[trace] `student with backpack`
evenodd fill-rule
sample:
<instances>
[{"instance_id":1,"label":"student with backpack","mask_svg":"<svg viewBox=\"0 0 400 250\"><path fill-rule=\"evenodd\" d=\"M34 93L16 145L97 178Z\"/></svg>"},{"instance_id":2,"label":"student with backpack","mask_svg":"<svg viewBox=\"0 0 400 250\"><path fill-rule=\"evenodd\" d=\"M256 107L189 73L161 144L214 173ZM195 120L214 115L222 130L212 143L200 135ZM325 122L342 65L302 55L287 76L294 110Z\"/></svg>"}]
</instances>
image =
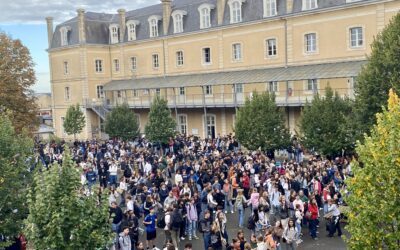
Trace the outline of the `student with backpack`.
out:
<instances>
[{"instance_id":1,"label":"student with backpack","mask_svg":"<svg viewBox=\"0 0 400 250\"><path fill-rule=\"evenodd\" d=\"M119 250L131 250L132 246L131 241L129 234L129 227L125 226L127 227L124 227L122 232L119 234L119 238L118 242Z\"/></svg>"}]
</instances>

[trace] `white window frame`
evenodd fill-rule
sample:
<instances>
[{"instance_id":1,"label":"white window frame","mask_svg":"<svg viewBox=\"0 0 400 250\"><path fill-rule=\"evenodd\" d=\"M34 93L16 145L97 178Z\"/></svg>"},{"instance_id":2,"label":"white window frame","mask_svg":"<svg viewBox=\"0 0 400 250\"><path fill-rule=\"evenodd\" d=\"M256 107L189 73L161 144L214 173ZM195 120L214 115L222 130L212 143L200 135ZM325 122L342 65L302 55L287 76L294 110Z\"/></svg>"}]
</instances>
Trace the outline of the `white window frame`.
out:
<instances>
[{"instance_id":1,"label":"white window frame","mask_svg":"<svg viewBox=\"0 0 400 250\"><path fill-rule=\"evenodd\" d=\"M204 88L204 94L206 97L213 96L213 86L211 85L205 85Z\"/></svg>"},{"instance_id":2,"label":"white window frame","mask_svg":"<svg viewBox=\"0 0 400 250\"><path fill-rule=\"evenodd\" d=\"M120 72L120 60L116 58L117 59L113 59L113 67L115 72Z\"/></svg>"},{"instance_id":3,"label":"white window frame","mask_svg":"<svg viewBox=\"0 0 400 250\"><path fill-rule=\"evenodd\" d=\"M318 0L302 0L302 11L310 10L318 8Z\"/></svg>"},{"instance_id":4,"label":"white window frame","mask_svg":"<svg viewBox=\"0 0 400 250\"><path fill-rule=\"evenodd\" d=\"M207 3L202 3L198 8L200 19L200 29L204 29L212 27L211 26L211 10L215 8L215 5Z\"/></svg>"},{"instance_id":5,"label":"white window frame","mask_svg":"<svg viewBox=\"0 0 400 250\"><path fill-rule=\"evenodd\" d=\"M319 85L319 80L314 78L315 79L309 79L304 81L305 86L304 87L304 91L306 94L317 93ZM310 90L309 85L310 87L310 81L312 81L311 84L312 84L312 88Z\"/></svg>"},{"instance_id":6,"label":"white window frame","mask_svg":"<svg viewBox=\"0 0 400 250\"><path fill-rule=\"evenodd\" d=\"M109 26L110 38L110 43L113 44L119 43L119 25L117 24L112 24Z\"/></svg>"},{"instance_id":7,"label":"white window frame","mask_svg":"<svg viewBox=\"0 0 400 250\"><path fill-rule=\"evenodd\" d=\"M274 37L270 38L267 38L265 41L265 47L266 49L265 58L272 58L277 57L278 48L277 47L277 39ZM274 41L274 46L271 46L272 47L270 51L270 41L271 42ZM271 51L271 55L270 53Z\"/></svg>"},{"instance_id":8,"label":"white window frame","mask_svg":"<svg viewBox=\"0 0 400 250\"><path fill-rule=\"evenodd\" d=\"M180 96L185 96L186 92L186 91L185 87L179 87L178 92Z\"/></svg>"},{"instance_id":9,"label":"white window frame","mask_svg":"<svg viewBox=\"0 0 400 250\"><path fill-rule=\"evenodd\" d=\"M218 134L217 120L217 116L214 114L207 114L207 116L203 115L202 116L203 132L204 138L209 138L207 137L209 125L208 122L208 117L212 117L214 121L213 127L214 125L215 129L215 136L219 135ZM208 124L205 124L206 123ZM211 124L210 125L211 127Z\"/></svg>"},{"instance_id":10,"label":"white window frame","mask_svg":"<svg viewBox=\"0 0 400 250\"><path fill-rule=\"evenodd\" d=\"M187 12L183 10L176 10L171 13L174 25L174 33L182 33L184 31L183 20L185 15L187 15Z\"/></svg>"},{"instance_id":11,"label":"white window frame","mask_svg":"<svg viewBox=\"0 0 400 250\"><path fill-rule=\"evenodd\" d=\"M137 57L135 56L131 56L133 57L130 57L131 70L134 71L138 70L137 69Z\"/></svg>"},{"instance_id":12,"label":"white window frame","mask_svg":"<svg viewBox=\"0 0 400 250\"><path fill-rule=\"evenodd\" d=\"M183 50L180 50L176 52L176 66L178 67L182 67L184 64L184 54Z\"/></svg>"},{"instance_id":13,"label":"white window frame","mask_svg":"<svg viewBox=\"0 0 400 250\"><path fill-rule=\"evenodd\" d=\"M181 134L186 136L188 131L188 124L187 115L185 114L178 114L177 118L178 132ZM184 122L182 122L181 118L184 118Z\"/></svg>"},{"instance_id":14,"label":"white window frame","mask_svg":"<svg viewBox=\"0 0 400 250\"><path fill-rule=\"evenodd\" d=\"M148 89L143 89L143 95L147 95L146 96L150 94L150 90Z\"/></svg>"},{"instance_id":15,"label":"white window frame","mask_svg":"<svg viewBox=\"0 0 400 250\"><path fill-rule=\"evenodd\" d=\"M201 49L201 53L202 53L201 55L202 65L208 65L212 64L211 49L211 47L205 47ZM206 49L210 50L209 51L208 56L209 60L210 61L206 62L206 53L205 55Z\"/></svg>"},{"instance_id":16,"label":"white window frame","mask_svg":"<svg viewBox=\"0 0 400 250\"><path fill-rule=\"evenodd\" d=\"M277 81L269 81L267 84L267 91L271 93L274 93L276 96L279 92L279 82Z\"/></svg>"},{"instance_id":17,"label":"white window frame","mask_svg":"<svg viewBox=\"0 0 400 250\"><path fill-rule=\"evenodd\" d=\"M156 88L154 91L155 95L160 97L161 95L161 89L160 88Z\"/></svg>"},{"instance_id":18,"label":"white window frame","mask_svg":"<svg viewBox=\"0 0 400 250\"><path fill-rule=\"evenodd\" d=\"M63 61L63 69L64 75L68 75L69 73L69 62L67 61Z\"/></svg>"},{"instance_id":19,"label":"white window frame","mask_svg":"<svg viewBox=\"0 0 400 250\"><path fill-rule=\"evenodd\" d=\"M95 59L95 72L98 73L103 73L103 60L101 59Z\"/></svg>"},{"instance_id":20,"label":"white window frame","mask_svg":"<svg viewBox=\"0 0 400 250\"><path fill-rule=\"evenodd\" d=\"M139 98L139 91L137 89L133 89L132 92L132 97L136 99Z\"/></svg>"},{"instance_id":21,"label":"white window frame","mask_svg":"<svg viewBox=\"0 0 400 250\"><path fill-rule=\"evenodd\" d=\"M247 1L245 0L229 0L228 3L228 4L230 8L230 22L231 24L238 23L242 22L243 17L242 8L242 4Z\"/></svg>"},{"instance_id":22,"label":"white window frame","mask_svg":"<svg viewBox=\"0 0 400 250\"><path fill-rule=\"evenodd\" d=\"M361 25L357 25L359 26L353 26L348 28L348 42L349 40L348 47L351 49L364 49L365 47L365 28ZM361 31L361 37L359 37L359 32L357 32L357 36L355 41L356 43L357 44L353 46L353 38L352 31L357 29L360 29ZM359 42L360 40L362 44L360 45L358 44Z\"/></svg>"},{"instance_id":23,"label":"white window frame","mask_svg":"<svg viewBox=\"0 0 400 250\"><path fill-rule=\"evenodd\" d=\"M159 54L155 53L156 54L152 54L152 65L153 69L159 69L160 65L159 60Z\"/></svg>"},{"instance_id":24,"label":"white window frame","mask_svg":"<svg viewBox=\"0 0 400 250\"><path fill-rule=\"evenodd\" d=\"M276 0L265 0L263 1L264 9L264 18L267 17L276 16L277 14L277 4Z\"/></svg>"},{"instance_id":25,"label":"white window frame","mask_svg":"<svg viewBox=\"0 0 400 250\"><path fill-rule=\"evenodd\" d=\"M62 46L67 46L68 44L68 39L69 31L72 29L68 26L64 26L60 28L61 45Z\"/></svg>"},{"instance_id":26,"label":"white window frame","mask_svg":"<svg viewBox=\"0 0 400 250\"><path fill-rule=\"evenodd\" d=\"M316 32L307 32L309 33L305 33L303 37L303 42L304 46L303 46L305 55L306 54L314 54L318 53L318 36ZM308 36L312 36L313 35L315 36L313 40L312 38L309 43Z\"/></svg>"},{"instance_id":27,"label":"white window frame","mask_svg":"<svg viewBox=\"0 0 400 250\"><path fill-rule=\"evenodd\" d=\"M161 16L155 15L153 15L148 18L149 26L149 34L150 38L158 37L159 35L159 29L158 24L161 19Z\"/></svg>"},{"instance_id":28,"label":"white window frame","mask_svg":"<svg viewBox=\"0 0 400 250\"><path fill-rule=\"evenodd\" d=\"M103 99L105 98L104 87L103 85L96 85L96 95L97 99Z\"/></svg>"},{"instance_id":29,"label":"white window frame","mask_svg":"<svg viewBox=\"0 0 400 250\"><path fill-rule=\"evenodd\" d=\"M65 86L64 89L64 101L68 102L71 101L71 90L70 86Z\"/></svg>"},{"instance_id":30,"label":"white window frame","mask_svg":"<svg viewBox=\"0 0 400 250\"><path fill-rule=\"evenodd\" d=\"M128 41L133 41L137 39L136 33L137 27L140 23L139 21L135 20L128 20L126 24L128 35Z\"/></svg>"},{"instance_id":31,"label":"white window frame","mask_svg":"<svg viewBox=\"0 0 400 250\"><path fill-rule=\"evenodd\" d=\"M242 61L243 58L242 43L233 43L232 46L232 61L234 62L238 62Z\"/></svg>"},{"instance_id":32,"label":"white window frame","mask_svg":"<svg viewBox=\"0 0 400 250\"><path fill-rule=\"evenodd\" d=\"M242 83L238 83L234 85L234 90L236 94L240 94L244 92L244 85Z\"/></svg>"}]
</instances>

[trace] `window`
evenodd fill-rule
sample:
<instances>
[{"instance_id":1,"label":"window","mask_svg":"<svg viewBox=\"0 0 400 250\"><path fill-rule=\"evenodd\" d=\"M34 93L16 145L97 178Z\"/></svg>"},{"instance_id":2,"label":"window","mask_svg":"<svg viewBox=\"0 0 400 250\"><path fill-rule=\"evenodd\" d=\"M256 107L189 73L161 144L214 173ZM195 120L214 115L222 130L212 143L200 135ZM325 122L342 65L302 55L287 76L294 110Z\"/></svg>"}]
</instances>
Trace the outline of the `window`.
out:
<instances>
[{"instance_id":1,"label":"window","mask_svg":"<svg viewBox=\"0 0 400 250\"><path fill-rule=\"evenodd\" d=\"M119 42L118 25L114 24L113 24L109 26L110 34L110 40L111 44L114 44Z\"/></svg>"},{"instance_id":2,"label":"window","mask_svg":"<svg viewBox=\"0 0 400 250\"><path fill-rule=\"evenodd\" d=\"M152 57L152 64L154 69L158 69L159 67L159 58L158 54L153 54Z\"/></svg>"},{"instance_id":3,"label":"window","mask_svg":"<svg viewBox=\"0 0 400 250\"><path fill-rule=\"evenodd\" d=\"M242 3L246 0L229 0L228 3L228 4L230 8L230 23L237 23L242 22Z\"/></svg>"},{"instance_id":4,"label":"window","mask_svg":"<svg viewBox=\"0 0 400 250\"><path fill-rule=\"evenodd\" d=\"M308 80L307 81L307 91L313 91L313 92L317 91L317 79L310 79Z\"/></svg>"},{"instance_id":5,"label":"window","mask_svg":"<svg viewBox=\"0 0 400 250\"><path fill-rule=\"evenodd\" d=\"M184 96L185 94L185 87L180 87L179 90L179 95Z\"/></svg>"},{"instance_id":6,"label":"window","mask_svg":"<svg viewBox=\"0 0 400 250\"><path fill-rule=\"evenodd\" d=\"M158 21L162 19L160 18L162 17L153 15L154 16L150 16L148 20L150 29L150 37L157 37L159 36L158 27Z\"/></svg>"},{"instance_id":7,"label":"window","mask_svg":"<svg viewBox=\"0 0 400 250\"><path fill-rule=\"evenodd\" d=\"M102 68L103 61L98 59L96 60L95 61L95 70L98 74L99 73L103 72L103 66Z\"/></svg>"},{"instance_id":8,"label":"window","mask_svg":"<svg viewBox=\"0 0 400 250\"><path fill-rule=\"evenodd\" d=\"M138 98L138 90L134 89L136 90L132 90L132 96L136 98L137 96Z\"/></svg>"},{"instance_id":9,"label":"window","mask_svg":"<svg viewBox=\"0 0 400 250\"><path fill-rule=\"evenodd\" d=\"M302 8L303 12L305 10L309 10L313 9L318 8L317 1L318 0L302 0Z\"/></svg>"},{"instance_id":10,"label":"window","mask_svg":"<svg viewBox=\"0 0 400 250\"><path fill-rule=\"evenodd\" d=\"M174 25L174 33L182 33L183 31L183 16L187 14L187 12L182 10L176 10L172 12L172 16Z\"/></svg>"},{"instance_id":11,"label":"window","mask_svg":"<svg viewBox=\"0 0 400 250\"><path fill-rule=\"evenodd\" d=\"M355 28L350 28L350 47L353 48L358 48L363 47L364 43L363 38L363 31L362 27L353 27Z\"/></svg>"},{"instance_id":12,"label":"window","mask_svg":"<svg viewBox=\"0 0 400 250\"><path fill-rule=\"evenodd\" d=\"M67 46L68 44L68 35L70 28L71 27L62 27L60 28L61 42L61 46Z\"/></svg>"},{"instance_id":13,"label":"window","mask_svg":"<svg viewBox=\"0 0 400 250\"><path fill-rule=\"evenodd\" d=\"M126 94L125 90L118 90L117 93L117 98L126 98Z\"/></svg>"},{"instance_id":14,"label":"window","mask_svg":"<svg viewBox=\"0 0 400 250\"><path fill-rule=\"evenodd\" d=\"M306 34L304 40L305 38L305 52L307 53L311 53L316 52L317 48L316 41L316 33L309 33L311 34Z\"/></svg>"},{"instance_id":15,"label":"window","mask_svg":"<svg viewBox=\"0 0 400 250\"><path fill-rule=\"evenodd\" d=\"M63 63L64 69L64 73L65 75L69 74L69 66L67 61L64 61Z\"/></svg>"},{"instance_id":16,"label":"window","mask_svg":"<svg viewBox=\"0 0 400 250\"><path fill-rule=\"evenodd\" d=\"M205 88L205 95L212 95L213 93L212 86L210 85L206 85Z\"/></svg>"},{"instance_id":17,"label":"window","mask_svg":"<svg viewBox=\"0 0 400 250\"><path fill-rule=\"evenodd\" d=\"M273 93L278 92L278 82L276 81L272 81L268 83L268 92Z\"/></svg>"},{"instance_id":18,"label":"window","mask_svg":"<svg viewBox=\"0 0 400 250\"><path fill-rule=\"evenodd\" d=\"M99 99L103 99L104 97L104 90L102 85L98 85L96 88L97 92L97 98Z\"/></svg>"},{"instance_id":19,"label":"window","mask_svg":"<svg viewBox=\"0 0 400 250\"><path fill-rule=\"evenodd\" d=\"M158 89L155 89L155 94L158 96L160 96L161 93L160 88L156 88Z\"/></svg>"},{"instance_id":20,"label":"window","mask_svg":"<svg viewBox=\"0 0 400 250\"><path fill-rule=\"evenodd\" d=\"M267 51L266 56L268 57L272 57L277 55L277 46L276 39L270 39L266 40L266 45Z\"/></svg>"},{"instance_id":21,"label":"window","mask_svg":"<svg viewBox=\"0 0 400 250\"><path fill-rule=\"evenodd\" d=\"M198 9L200 16L200 29L210 28L211 26L211 22L210 13L212 8L213 10L215 6L211 4L207 3L203 3L205 4L201 4Z\"/></svg>"},{"instance_id":22,"label":"window","mask_svg":"<svg viewBox=\"0 0 400 250\"><path fill-rule=\"evenodd\" d=\"M133 20L129 20L126 25L127 27L128 37L128 41L132 41L136 40L136 26L139 25L139 21Z\"/></svg>"},{"instance_id":23,"label":"window","mask_svg":"<svg viewBox=\"0 0 400 250\"><path fill-rule=\"evenodd\" d=\"M235 93L243 93L243 84L235 84Z\"/></svg>"},{"instance_id":24,"label":"window","mask_svg":"<svg viewBox=\"0 0 400 250\"><path fill-rule=\"evenodd\" d=\"M143 91L143 95L149 95L149 89L144 89Z\"/></svg>"},{"instance_id":25,"label":"window","mask_svg":"<svg viewBox=\"0 0 400 250\"><path fill-rule=\"evenodd\" d=\"M183 66L184 64L184 62L183 51L177 51L176 54L177 66Z\"/></svg>"},{"instance_id":26,"label":"window","mask_svg":"<svg viewBox=\"0 0 400 250\"><path fill-rule=\"evenodd\" d=\"M136 70L137 68L137 61L136 57L131 57L131 70Z\"/></svg>"},{"instance_id":27,"label":"window","mask_svg":"<svg viewBox=\"0 0 400 250\"><path fill-rule=\"evenodd\" d=\"M69 87L65 87L64 90L64 97L65 101L70 101L70 88Z\"/></svg>"},{"instance_id":28,"label":"window","mask_svg":"<svg viewBox=\"0 0 400 250\"><path fill-rule=\"evenodd\" d=\"M203 48L202 50L203 54L202 52L203 62L205 64L210 64L211 62L211 49L209 48Z\"/></svg>"},{"instance_id":29,"label":"window","mask_svg":"<svg viewBox=\"0 0 400 250\"><path fill-rule=\"evenodd\" d=\"M277 9L276 0L264 0L264 17L268 17L277 15Z\"/></svg>"},{"instance_id":30,"label":"window","mask_svg":"<svg viewBox=\"0 0 400 250\"><path fill-rule=\"evenodd\" d=\"M181 115L178 115L178 129L180 134L182 135L186 135L187 133L187 116L183 114L179 114Z\"/></svg>"},{"instance_id":31,"label":"window","mask_svg":"<svg viewBox=\"0 0 400 250\"><path fill-rule=\"evenodd\" d=\"M241 44L240 43L236 43L232 45L232 57L234 61L240 61L242 58Z\"/></svg>"},{"instance_id":32,"label":"window","mask_svg":"<svg viewBox=\"0 0 400 250\"><path fill-rule=\"evenodd\" d=\"M117 72L121 71L120 70L120 68L119 59L115 59L113 60L114 64L114 70Z\"/></svg>"}]
</instances>

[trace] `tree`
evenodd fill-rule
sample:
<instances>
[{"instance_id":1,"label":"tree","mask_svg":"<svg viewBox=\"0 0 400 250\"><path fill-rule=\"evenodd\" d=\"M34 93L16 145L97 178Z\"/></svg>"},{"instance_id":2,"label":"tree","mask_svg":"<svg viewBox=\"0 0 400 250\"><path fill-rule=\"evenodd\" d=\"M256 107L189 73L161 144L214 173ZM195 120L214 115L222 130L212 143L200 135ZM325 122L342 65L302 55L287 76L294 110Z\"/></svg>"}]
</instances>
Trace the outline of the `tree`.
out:
<instances>
[{"instance_id":1,"label":"tree","mask_svg":"<svg viewBox=\"0 0 400 250\"><path fill-rule=\"evenodd\" d=\"M176 130L176 123L171 114L170 110L167 105L167 100L163 99L156 95L150 108L149 117L148 123L146 124L145 131L146 137L153 142L162 143L167 143L170 137L174 137Z\"/></svg>"},{"instance_id":2,"label":"tree","mask_svg":"<svg viewBox=\"0 0 400 250\"><path fill-rule=\"evenodd\" d=\"M31 88L35 83L36 81L33 65L34 65L28 49L24 46L22 44L20 40L14 40L5 34L0 32L0 110L9 110L11 114L10 118L17 132L21 132L25 128L29 128L32 132L36 127L38 120L36 117L37 111L34 94Z\"/></svg>"},{"instance_id":3,"label":"tree","mask_svg":"<svg viewBox=\"0 0 400 250\"><path fill-rule=\"evenodd\" d=\"M303 111L300 123L300 127L304 137L302 139L305 146L310 149L314 149L323 155L336 156L341 155L342 150L352 150L355 145L355 140L353 137L353 132L351 120L353 103L349 98L342 98L328 86L325 92L325 97L321 97L318 93L311 103L306 105Z\"/></svg>"},{"instance_id":4,"label":"tree","mask_svg":"<svg viewBox=\"0 0 400 250\"><path fill-rule=\"evenodd\" d=\"M356 80L355 90L356 96L356 109L355 116L358 127L358 137L362 139L363 134L369 132L376 120L375 114L381 111L381 107L385 104L390 87L399 92L400 86L400 35L400 14L397 14L380 34L378 34L371 46L372 51L367 64L363 68Z\"/></svg>"},{"instance_id":5,"label":"tree","mask_svg":"<svg viewBox=\"0 0 400 250\"><path fill-rule=\"evenodd\" d=\"M355 177L345 180L350 194L346 199L349 208L347 212L349 223L346 228L349 232L351 236L347 239L349 244L350 249L400 249L400 231L399 227L400 217L400 174L400 143L400 101L397 95L391 89L390 91L387 109L383 109L383 113L377 114L377 123L371 131L370 136L365 136L364 144L358 143L356 151L359 155L358 161L355 161L352 170Z\"/></svg>"},{"instance_id":6,"label":"tree","mask_svg":"<svg viewBox=\"0 0 400 250\"><path fill-rule=\"evenodd\" d=\"M17 134L13 127L12 122L7 113L0 113L0 198L0 233L10 239L19 234L20 233L23 225L23 219L25 219L27 215L26 198L27 190L31 181L27 159L32 156L33 140L24 134ZM1 249L10 243L9 241L5 242L0 242L0 249Z\"/></svg>"},{"instance_id":7,"label":"tree","mask_svg":"<svg viewBox=\"0 0 400 250\"><path fill-rule=\"evenodd\" d=\"M111 112L107 114L105 124L105 132L111 137L120 138L126 140L133 139L139 135L139 124L137 119L134 113L132 112L127 104L123 104L123 105L115 107Z\"/></svg>"},{"instance_id":8,"label":"tree","mask_svg":"<svg viewBox=\"0 0 400 250\"><path fill-rule=\"evenodd\" d=\"M113 233L109 221L107 193L86 196L80 192L81 187L79 173L76 163L72 161L68 147L65 149L62 165L55 164L50 166L49 170L42 169L36 172L34 178L34 184L29 194L28 203L29 211L29 215L26 221L25 233L36 249L57 249L61 250L68 249L103 249L111 242Z\"/></svg>"},{"instance_id":9,"label":"tree","mask_svg":"<svg viewBox=\"0 0 400 250\"><path fill-rule=\"evenodd\" d=\"M79 104L75 104L77 105L72 105L68 108L65 119L63 125L65 132L69 135L73 134L74 136L74 140L76 140L76 134L77 134L81 133L85 125L85 116L83 112L81 110Z\"/></svg>"},{"instance_id":10,"label":"tree","mask_svg":"<svg viewBox=\"0 0 400 250\"><path fill-rule=\"evenodd\" d=\"M251 150L256 150L260 148L265 151L269 151L277 149L286 149L290 144L290 135L285 125L284 112L281 108L277 107L274 94L267 92L261 94L254 92L251 99L246 99L244 107L239 108L235 125L235 135L240 143L248 149Z\"/></svg>"}]
</instances>

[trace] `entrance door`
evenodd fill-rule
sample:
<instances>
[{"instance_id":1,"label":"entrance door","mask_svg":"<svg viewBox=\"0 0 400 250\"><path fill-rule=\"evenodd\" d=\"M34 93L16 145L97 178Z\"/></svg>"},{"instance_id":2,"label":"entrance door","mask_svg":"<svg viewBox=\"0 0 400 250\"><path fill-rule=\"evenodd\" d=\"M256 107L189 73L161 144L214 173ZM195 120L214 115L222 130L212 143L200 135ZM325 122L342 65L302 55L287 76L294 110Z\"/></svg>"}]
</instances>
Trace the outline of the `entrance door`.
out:
<instances>
[{"instance_id":1,"label":"entrance door","mask_svg":"<svg viewBox=\"0 0 400 250\"><path fill-rule=\"evenodd\" d=\"M206 124L207 129L206 134L206 138L214 139L216 135L216 116L214 115L207 115Z\"/></svg>"},{"instance_id":2,"label":"entrance door","mask_svg":"<svg viewBox=\"0 0 400 250\"><path fill-rule=\"evenodd\" d=\"M238 104L242 104L244 100L243 91L243 84L235 84L234 88L234 92L236 96L236 101Z\"/></svg>"}]
</instances>

